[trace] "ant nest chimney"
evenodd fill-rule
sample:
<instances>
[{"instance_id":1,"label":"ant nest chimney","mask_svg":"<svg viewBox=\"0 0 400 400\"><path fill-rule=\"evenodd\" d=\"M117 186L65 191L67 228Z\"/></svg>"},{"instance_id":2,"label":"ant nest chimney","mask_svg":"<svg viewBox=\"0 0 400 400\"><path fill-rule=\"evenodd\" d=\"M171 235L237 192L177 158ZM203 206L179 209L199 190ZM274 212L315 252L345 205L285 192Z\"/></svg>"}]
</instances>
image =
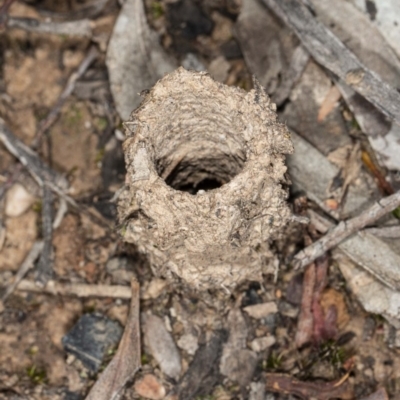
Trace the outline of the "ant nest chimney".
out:
<instances>
[{"instance_id":1,"label":"ant nest chimney","mask_svg":"<svg viewBox=\"0 0 400 400\"><path fill-rule=\"evenodd\" d=\"M200 289L232 288L244 280L261 280L263 268L274 258L269 247L272 240L277 239L292 217L286 202L288 192L281 187L286 169L284 155L292 153L293 149L288 129L277 121L276 108L257 81L254 89L249 92L216 82L207 73L190 71L180 68L156 83L126 123L126 139L123 146L127 170L126 185L120 197L118 209L124 241L135 244L148 257L153 273L173 281L180 280L189 287Z\"/></svg>"}]
</instances>

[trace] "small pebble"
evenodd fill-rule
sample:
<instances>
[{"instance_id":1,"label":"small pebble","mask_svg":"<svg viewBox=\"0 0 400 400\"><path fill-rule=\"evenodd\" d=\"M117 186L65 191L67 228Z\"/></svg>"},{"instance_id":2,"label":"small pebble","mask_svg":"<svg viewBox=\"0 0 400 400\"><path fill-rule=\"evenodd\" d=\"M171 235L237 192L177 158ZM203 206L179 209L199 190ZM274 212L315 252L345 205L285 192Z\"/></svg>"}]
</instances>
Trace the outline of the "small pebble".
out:
<instances>
[{"instance_id":1,"label":"small pebble","mask_svg":"<svg viewBox=\"0 0 400 400\"><path fill-rule=\"evenodd\" d=\"M160 400L164 398L166 391L164 387L158 380L155 376L151 374L147 374L141 379L135 383L134 388L138 395L147 399L156 400Z\"/></svg>"},{"instance_id":2,"label":"small pebble","mask_svg":"<svg viewBox=\"0 0 400 400\"><path fill-rule=\"evenodd\" d=\"M171 334L168 332L162 319L156 316L150 314L145 316L144 331L145 341L148 345L150 352L159 365L163 373L172 378L177 379L179 378L181 371L181 362L180 355Z\"/></svg>"},{"instance_id":3,"label":"small pebble","mask_svg":"<svg viewBox=\"0 0 400 400\"><path fill-rule=\"evenodd\" d=\"M252 382L250 385L250 387L249 400L265 400L265 384L261 382Z\"/></svg>"},{"instance_id":4,"label":"small pebble","mask_svg":"<svg viewBox=\"0 0 400 400\"><path fill-rule=\"evenodd\" d=\"M167 285L167 281L163 279L160 279L156 278L151 281L142 296L143 299L155 299L159 297L164 291Z\"/></svg>"},{"instance_id":5,"label":"small pebble","mask_svg":"<svg viewBox=\"0 0 400 400\"><path fill-rule=\"evenodd\" d=\"M18 217L24 213L33 205L35 201L35 197L30 194L20 183L16 183L7 191L6 198L5 215L9 217Z\"/></svg>"},{"instance_id":6,"label":"small pebble","mask_svg":"<svg viewBox=\"0 0 400 400\"><path fill-rule=\"evenodd\" d=\"M177 342L178 347L179 347L184 350L190 355L194 355L198 348L198 341L197 337L191 334L185 334L181 336L181 337Z\"/></svg>"},{"instance_id":7,"label":"small pebble","mask_svg":"<svg viewBox=\"0 0 400 400\"><path fill-rule=\"evenodd\" d=\"M266 349L270 347L276 343L276 338L273 336L267 336L263 337L257 338L252 341L250 345L253 351L258 352L264 351Z\"/></svg>"},{"instance_id":8,"label":"small pebble","mask_svg":"<svg viewBox=\"0 0 400 400\"><path fill-rule=\"evenodd\" d=\"M268 302L264 303L258 304L248 306L244 308L244 311L249 314L252 318L259 319L265 318L271 314L277 313L278 309L276 303L274 302Z\"/></svg>"}]
</instances>

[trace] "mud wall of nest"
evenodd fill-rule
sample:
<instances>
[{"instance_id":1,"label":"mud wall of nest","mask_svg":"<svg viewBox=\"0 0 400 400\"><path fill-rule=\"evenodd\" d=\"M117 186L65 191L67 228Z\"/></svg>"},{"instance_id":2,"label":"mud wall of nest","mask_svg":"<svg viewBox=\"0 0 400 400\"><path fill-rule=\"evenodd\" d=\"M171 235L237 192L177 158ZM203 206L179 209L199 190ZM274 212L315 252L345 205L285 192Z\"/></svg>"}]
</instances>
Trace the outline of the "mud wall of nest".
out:
<instances>
[{"instance_id":1,"label":"mud wall of nest","mask_svg":"<svg viewBox=\"0 0 400 400\"><path fill-rule=\"evenodd\" d=\"M293 152L290 137L285 126L277 122L275 106L257 83L250 92L218 83L205 73L188 71L180 68L157 82L145 97L140 107L134 111L126 124L126 137L124 149L127 170L126 185L119 202L119 218L123 227L121 232L125 241L136 244L148 257L154 274L174 280L178 279L190 286L202 289L233 286L246 279L260 280L263 265L270 259L269 243L278 236L291 217L286 203L287 193L282 187L286 170L284 155Z\"/></svg>"}]
</instances>

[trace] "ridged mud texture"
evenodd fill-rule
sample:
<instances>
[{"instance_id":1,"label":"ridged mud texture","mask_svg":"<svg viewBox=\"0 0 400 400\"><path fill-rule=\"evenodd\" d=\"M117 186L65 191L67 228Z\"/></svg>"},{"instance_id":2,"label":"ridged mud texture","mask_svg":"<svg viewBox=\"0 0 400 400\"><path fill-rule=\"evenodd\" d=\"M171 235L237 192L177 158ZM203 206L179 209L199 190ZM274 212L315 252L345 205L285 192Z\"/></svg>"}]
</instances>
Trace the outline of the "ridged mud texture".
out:
<instances>
[{"instance_id":1,"label":"ridged mud texture","mask_svg":"<svg viewBox=\"0 0 400 400\"><path fill-rule=\"evenodd\" d=\"M119 200L119 218L122 225L121 232L125 241L136 244L148 257L154 273L199 289L218 288L231 288L246 279L260 280L263 268L272 256L268 245L278 236L292 216L286 202L287 194L281 185L286 170L284 154L289 154L293 150L288 129L276 120L275 107L256 81L254 89L248 92L216 82L205 73L188 71L180 68L159 81L146 96L139 108L134 111L126 125L126 137L124 148L127 169L126 186Z\"/></svg>"}]
</instances>

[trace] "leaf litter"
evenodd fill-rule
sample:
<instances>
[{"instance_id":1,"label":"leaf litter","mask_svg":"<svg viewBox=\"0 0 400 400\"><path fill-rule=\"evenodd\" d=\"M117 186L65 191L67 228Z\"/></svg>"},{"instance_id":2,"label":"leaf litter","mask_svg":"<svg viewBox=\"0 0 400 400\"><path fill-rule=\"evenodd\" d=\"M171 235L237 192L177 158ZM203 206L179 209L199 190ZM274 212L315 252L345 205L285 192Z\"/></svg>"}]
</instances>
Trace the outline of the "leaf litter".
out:
<instances>
[{"instance_id":1,"label":"leaf litter","mask_svg":"<svg viewBox=\"0 0 400 400\"><path fill-rule=\"evenodd\" d=\"M4 348L0 357L0 396L20 395L29 398L139 398L246 398L257 394L263 398L285 399L289 394L305 398L355 398L360 400L393 398L399 391L399 300L392 265L397 265L400 254L397 240L384 232L396 232L399 222L390 212L351 236L305 270L302 278L289 264L302 247L304 234L316 241L334 224L357 216L387 193L399 191L398 130L396 105L390 102L400 74L395 19L396 2L339 1L335 9L328 1L307 2L309 12L301 6L285 9L286 17L273 13L275 1L214 2L192 5L190 1L180 1L174 6L167 1L127 1L121 10L116 2L84 2L69 2L67 8L49 0L38 6L12 2L8 29L2 33L3 71L0 103L2 143L7 147L0 147L0 186L17 166L13 154L40 185L27 185L20 175L12 179L37 200L19 215L4 215L0 214L0 278L4 300L0 316L0 337ZM280 263L276 284L267 272L261 282L244 283L228 297L220 293L186 293L171 285L145 293L161 283L151 274L147 260L134 249L121 243L109 227L113 222L105 206L123 183L123 172L113 170L114 183L102 182L103 168L119 168L106 160L107 149L117 149L120 124L140 102L140 94L182 61L190 53L219 80L248 89L252 86L251 74L255 74L277 104L280 115L293 132L295 151L288 159L292 198L307 195L304 214L311 222L308 227L297 223L289 227L285 245L277 241ZM128 322L117 353L106 356L100 375L92 376L77 357L67 355L59 339L71 329L82 314L94 311ZM62 222L53 231L54 276L43 289L34 284L36 265L31 269L23 266L34 243L43 238L50 242L43 225L51 224L55 216L46 207L41 187L51 187L54 211L60 210ZM324 35L329 28L338 38L324 43L338 45L358 68L337 69L318 55L292 19L296 10ZM150 311L169 342L156 341L152 351L139 339ZM96 60L86 68L58 106L56 102L75 70L90 52L90 44L99 46ZM131 267L141 284L131 288L112 282L118 270L125 276L124 256L132 260ZM29 148L44 117L55 111L59 114L43 137L35 153ZM164 367L170 346L175 354L175 369L167 374ZM349 149L343 163L331 163L339 149ZM379 90L374 93L364 88L365 82L379 83ZM112 274L106 270L106 261L117 259ZM290 284L302 292L303 300L291 294ZM88 229L87 218L100 228ZM127 304L130 298L132 305L127 319ZM354 19L365 28L356 30ZM172 16L183 25L174 26ZM77 60L68 65L72 53ZM139 291L142 315L139 320Z\"/></svg>"}]
</instances>

